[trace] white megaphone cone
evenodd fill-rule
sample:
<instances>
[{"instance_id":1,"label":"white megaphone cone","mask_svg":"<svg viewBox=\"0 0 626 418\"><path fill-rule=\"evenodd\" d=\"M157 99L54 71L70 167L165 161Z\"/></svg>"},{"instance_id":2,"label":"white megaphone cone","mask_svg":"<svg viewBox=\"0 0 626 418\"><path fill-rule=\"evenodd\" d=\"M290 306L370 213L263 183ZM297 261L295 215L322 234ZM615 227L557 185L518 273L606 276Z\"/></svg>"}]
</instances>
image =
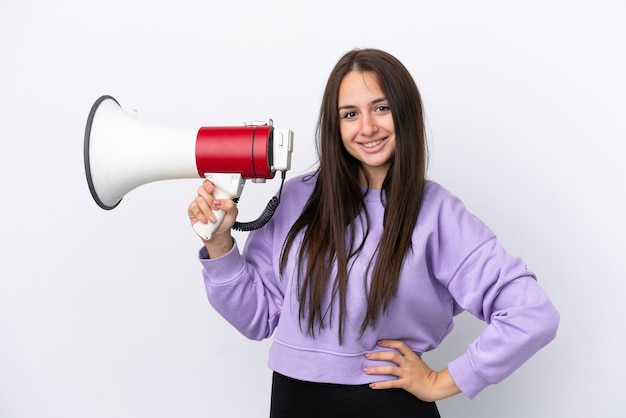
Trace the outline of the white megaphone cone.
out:
<instances>
[{"instance_id":1,"label":"white megaphone cone","mask_svg":"<svg viewBox=\"0 0 626 418\"><path fill-rule=\"evenodd\" d=\"M126 194L140 185L160 180L190 178L209 178L215 186L215 198L239 198L246 180L262 181L273 178L277 170L283 173L290 169L293 140L293 132L286 129L276 129L267 124L246 125L238 127L202 127L195 129L175 128L151 125L138 120L123 110L115 99L110 96L102 96L93 105L87 121L84 142L84 161L87 180L92 197L101 208L108 210L115 208ZM197 224L193 227L203 239L209 240L223 218L223 211L216 211L217 224ZM256 221L245 224L235 224L241 230L251 230L263 225ZM273 211L278 202L275 198L267 207ZM266 222L272 215L267 213L261 216Z\"/></svg>"}]
</instances>

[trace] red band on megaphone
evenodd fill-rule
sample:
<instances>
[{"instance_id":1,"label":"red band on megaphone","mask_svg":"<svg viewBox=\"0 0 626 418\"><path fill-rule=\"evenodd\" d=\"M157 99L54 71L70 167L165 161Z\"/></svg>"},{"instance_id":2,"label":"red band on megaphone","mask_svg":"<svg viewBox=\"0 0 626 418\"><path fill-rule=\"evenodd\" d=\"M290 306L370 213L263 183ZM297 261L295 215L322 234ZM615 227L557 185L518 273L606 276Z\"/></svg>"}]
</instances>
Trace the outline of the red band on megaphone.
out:
<instances>
[{"instance_id":1,"label":"red band on megaphone","mask_svg":"<svg viewBox=\"0 0 626 418\"><path fill-rule=\"evenodd\" d=\"M271 137L272 127L264 124L259 126L225 127L201 127L198 132L196 142L196 162L199 175L203 178L206 173L238 173L247 179L259 178L270 179L274 177L271 167Z\"/></svg>"}]
</instances>

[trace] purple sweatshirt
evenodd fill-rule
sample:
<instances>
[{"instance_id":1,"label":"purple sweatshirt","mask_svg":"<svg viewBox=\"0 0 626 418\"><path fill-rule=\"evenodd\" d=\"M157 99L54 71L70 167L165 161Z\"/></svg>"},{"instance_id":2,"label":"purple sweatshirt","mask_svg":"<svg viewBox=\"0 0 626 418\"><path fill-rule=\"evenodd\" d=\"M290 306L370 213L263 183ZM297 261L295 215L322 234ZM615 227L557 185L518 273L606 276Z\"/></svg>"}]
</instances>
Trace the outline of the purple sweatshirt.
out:
<instances>
[{"instance_id":1,"label":"purple sweatshirt","mask_svg":"<svg viewBox=\"0 0 626 418\"><path fill-rule=\"evenodd\" d=\"M365 359L364 353L382 349L375 344L380 339L402 340L419 355L437 347L453 328L453 317L463 311L469 312L488 324L476 340L468 346L465 353L448 364L449 373L463 393L471 399L489 385L502 381L555 337L560 316L522 260L507 253L492 231L466 209L460 200L436 183L430 181L426 183L422 206L413 235L412 249L406 257L396 294L386 315L381 315L375 327L360 335L360 327L366 311L366 266L373 255L382 233L383 208L379 190L369 190L365 198L371 222L369 235L362 250L351 264L347 292L347 308L343 342L339 344L337 330L338 303L334 302L325 328L317 331L314 338L306 333L306 321L300 324L296 280L297 240L284 273L279 275L279 261L282 247L288 232L301 212L313 190L315 180L301 176L285 182L280 205L273 218L265 227L250 233L242 255L236 244L227 255L210 260L204 248L199 252L209 302L218 312L247 338L259 340L274 335L268 365L272 370L300 380L343 384L363 384L395 377L366 375L363 368L383 364ZM361 241L362 231L357 227L356 243Z\"/></svg>"}]
</instances>

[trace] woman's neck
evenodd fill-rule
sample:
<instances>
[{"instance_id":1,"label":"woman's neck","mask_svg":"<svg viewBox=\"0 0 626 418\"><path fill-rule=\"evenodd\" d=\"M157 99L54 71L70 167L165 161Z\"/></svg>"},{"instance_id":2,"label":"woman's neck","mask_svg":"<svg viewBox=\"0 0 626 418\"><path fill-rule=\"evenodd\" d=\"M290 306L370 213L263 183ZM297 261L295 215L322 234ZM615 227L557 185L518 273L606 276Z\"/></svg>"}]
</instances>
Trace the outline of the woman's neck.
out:
<instances>
[{"instance_id":1,"label":"woman's neck","mask_svg":"<svg viewBox=\"0 0 626 418\"><path fill-rule=\"evenodd\" d=\"M360 171L360 181L362 185L368 188L380 190L383 186L385 180L387 176L387 170L368 170L367 172L362 169Z\"/></svg>"}]
</instances>

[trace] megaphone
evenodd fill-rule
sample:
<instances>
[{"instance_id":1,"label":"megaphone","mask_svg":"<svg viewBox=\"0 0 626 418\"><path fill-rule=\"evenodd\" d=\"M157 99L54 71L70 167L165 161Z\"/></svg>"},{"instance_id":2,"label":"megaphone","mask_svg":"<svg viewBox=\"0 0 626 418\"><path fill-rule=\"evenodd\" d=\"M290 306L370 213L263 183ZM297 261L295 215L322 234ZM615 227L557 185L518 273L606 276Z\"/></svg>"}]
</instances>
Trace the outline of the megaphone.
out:
<instances>
[{"instance_id":1,"label":"megaphone","mask_svg":"<svg viewBox=\"0 0 626 418\"><path fill-rule=\"evenodd\" d=\"M90 111L86 125L84 141L84 161L86 177L91 194L98 206L106 210L116 208L126 194L141 185L165 179L208 178L215 186L214 196L218 199L239 199L247 179L260 183L273 178L279 170L284 181L286 171L290 170L293 145L293 131L286 129L275 129L271 123L254 122L238 126L201 127L197 128L177 128L153 125L136 119L134 115L123 110L115 98L105 95L96 100ZM193 227L197 234L208 241L224 218L222 210L215 212L217 223L196 223ZM245 230L256 229L268 221L280 200L275 198L268 206L265 213L256 221L244 224L235 224Z\"/></svg>"}]
</instances>

